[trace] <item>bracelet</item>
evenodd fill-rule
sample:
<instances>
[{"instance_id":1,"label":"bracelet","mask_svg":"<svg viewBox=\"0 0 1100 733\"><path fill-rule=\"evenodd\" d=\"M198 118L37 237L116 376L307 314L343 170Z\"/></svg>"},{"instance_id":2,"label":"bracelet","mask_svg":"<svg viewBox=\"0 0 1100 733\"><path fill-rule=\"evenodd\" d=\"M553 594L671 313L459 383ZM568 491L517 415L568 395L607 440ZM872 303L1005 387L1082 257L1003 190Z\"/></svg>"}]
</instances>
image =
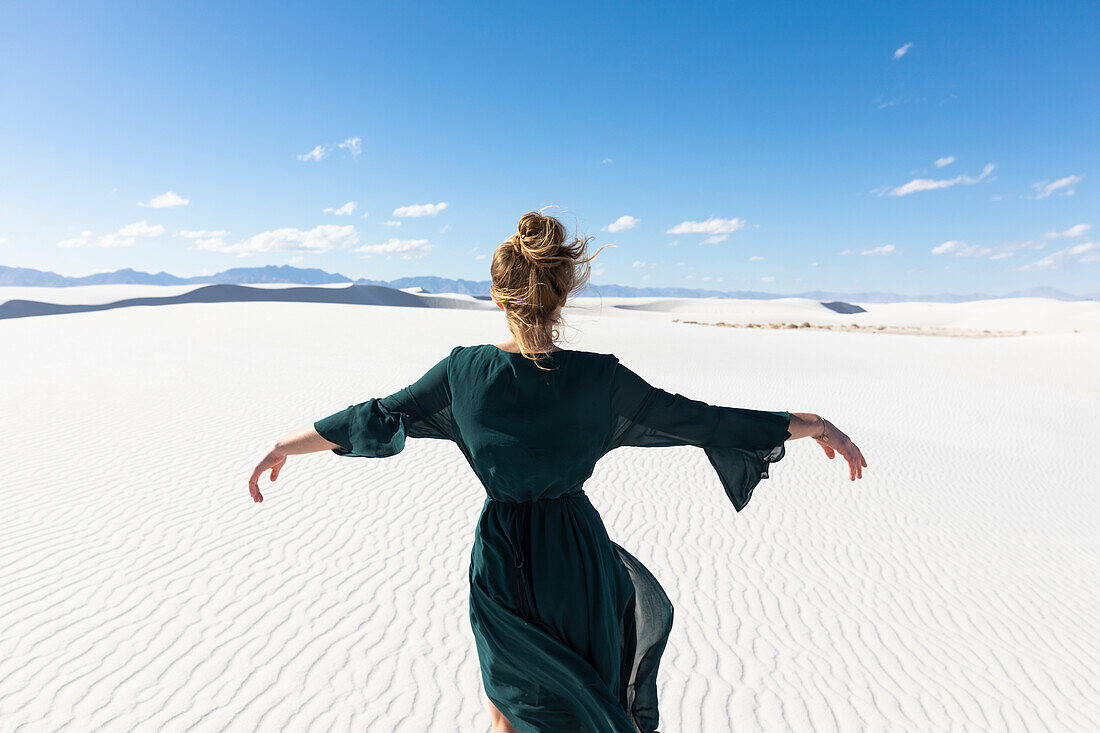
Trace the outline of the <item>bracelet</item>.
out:
<instances>
[{"instance_id":1,"label":"bracelet","mask_svg":"<svg viewBox=\"0 0 1100 733\"><path fill-rule=\"evenodd\" d=\"M829 440L827 433L827 423L823 417L819 416L821 419L823 427L822 432L820 436L815 437L815 440L819 440L824 442L828 442Z\"/></svg>"}]
</instances>

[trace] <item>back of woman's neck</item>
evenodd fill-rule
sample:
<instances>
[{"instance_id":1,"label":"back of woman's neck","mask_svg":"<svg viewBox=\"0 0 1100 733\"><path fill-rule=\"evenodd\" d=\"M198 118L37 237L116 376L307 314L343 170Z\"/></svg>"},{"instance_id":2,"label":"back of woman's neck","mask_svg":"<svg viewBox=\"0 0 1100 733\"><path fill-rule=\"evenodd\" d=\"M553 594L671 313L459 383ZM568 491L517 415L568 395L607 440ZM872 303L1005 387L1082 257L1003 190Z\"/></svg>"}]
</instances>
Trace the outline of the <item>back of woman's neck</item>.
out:
<instances>
[{"instance_id":1,"label":"back of woman's neck","mask_svg":"<svg viewBox=\"0 0 1100 733\"><path fill-rule=\"evenodd\" d=\"M510 339L509 341L494 345L499 349L513 353L521 353L521 349L514 339ZM554 344L550 344L551 348L542 348L536 349L531 353L543 353L562 350Z\"/></svg>"}]
</instances>

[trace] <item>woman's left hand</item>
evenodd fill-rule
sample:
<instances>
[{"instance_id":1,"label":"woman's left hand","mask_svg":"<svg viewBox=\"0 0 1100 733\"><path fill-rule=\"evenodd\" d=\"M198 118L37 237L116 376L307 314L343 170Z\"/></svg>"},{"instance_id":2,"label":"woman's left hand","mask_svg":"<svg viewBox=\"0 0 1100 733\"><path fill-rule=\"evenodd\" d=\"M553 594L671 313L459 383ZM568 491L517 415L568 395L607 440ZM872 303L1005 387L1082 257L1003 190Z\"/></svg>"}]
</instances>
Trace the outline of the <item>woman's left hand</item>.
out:
<instances>
[{"instance_id":1,"label":"woman's left hand","mask_svg":"<svg viewBox=\"0 0 1100 733\"><path fill-rule=\"evenodd\" d=\"M263 497L258 486L258 482L263 473L269 469L271 470L270 480L274 482L277 478L281 469L285 463L287 456L272 450L265 455L256 466L249 481L249 490L254 502L258 503L263 501Z\"/></svg>"}]
</instances>

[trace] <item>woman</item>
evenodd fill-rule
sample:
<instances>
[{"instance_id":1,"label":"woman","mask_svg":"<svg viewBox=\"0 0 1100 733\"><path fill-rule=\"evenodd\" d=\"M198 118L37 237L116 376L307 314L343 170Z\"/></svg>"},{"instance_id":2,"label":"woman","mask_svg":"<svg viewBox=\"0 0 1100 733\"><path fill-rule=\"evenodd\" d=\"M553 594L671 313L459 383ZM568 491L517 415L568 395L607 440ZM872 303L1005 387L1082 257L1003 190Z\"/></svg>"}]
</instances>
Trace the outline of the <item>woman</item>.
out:
<instances>
[{"instance_id":1,"label":"woman","mask_svg":"<svg viewBox=\"0 0 1100 733\"><path fill-rule=\"evenodd\" d=\"M493 300L505 313L512 338L497 345L457 346L415 383L387 397L370 399L316 421L312 427L282 437L254 470L249 485L253 500L262 501L257 479L269 468L274 482L288 456L330 449L340 456L385 457L402 451L407 437L454 440L488 492L476 529L471 558L469 614L495 731L655 733L658 720L655 676L671 628L672 606L658 582L638 560L610 540L600 517L581 488L601 456L618 446L701 446L737 512L744 508L755 486L784 454L786 440L814 436L830 459L838 452L848 461L851 481L861 477L866 462L850 439L819 415L714 406L653 387L611 355L556 347L561 310L568 296L582 289L589 275L586 239L566 240L566 231L558 219L533 212L523 215L516 232L496 250L491 267Z\"/></svg>"}]
</instances>

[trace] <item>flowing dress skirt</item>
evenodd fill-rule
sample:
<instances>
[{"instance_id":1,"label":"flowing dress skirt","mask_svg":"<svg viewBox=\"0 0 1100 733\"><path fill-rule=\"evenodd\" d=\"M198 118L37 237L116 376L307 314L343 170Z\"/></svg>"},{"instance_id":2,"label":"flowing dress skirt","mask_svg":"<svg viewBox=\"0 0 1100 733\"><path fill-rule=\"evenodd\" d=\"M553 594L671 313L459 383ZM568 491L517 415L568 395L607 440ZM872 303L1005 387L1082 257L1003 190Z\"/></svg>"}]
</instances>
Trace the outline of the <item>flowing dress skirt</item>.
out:
<instances>
[{"instance_id":1,"label":"flowing dress skirt","mask_svg":"<svg viewBox=\"0 0 1100 733\"><path fill-rule=\"evenodd\" d=\"M660 584L639 560L610 540L600 516L582 490L554 498L523 502L486 499L476 531L470 566L470 617L487 695L520 733L579 731L626 733L656 733L658 721L656 680L659 662L671 629L673 608Z\"/></svg>"}]
</instances>

